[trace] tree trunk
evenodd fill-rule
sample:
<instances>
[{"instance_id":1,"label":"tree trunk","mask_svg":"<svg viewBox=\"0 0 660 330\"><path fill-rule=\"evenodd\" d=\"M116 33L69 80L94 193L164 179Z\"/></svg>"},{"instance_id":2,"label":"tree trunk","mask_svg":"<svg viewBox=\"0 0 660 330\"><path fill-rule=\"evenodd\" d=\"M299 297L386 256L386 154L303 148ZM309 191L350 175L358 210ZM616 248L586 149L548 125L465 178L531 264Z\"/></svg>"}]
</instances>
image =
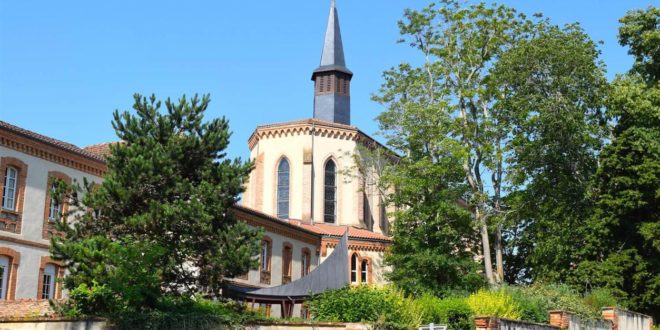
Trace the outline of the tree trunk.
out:
<instances>
[{"instance_id":1,"label":"tree trunk","mask_svg":"<svg viewBox=\"0 0 660 330\"><path fill-rule=\"evenodd\" d=\"M482 217L478 208L477 207L476 214L476 218L481 224L480 230L482 243L484 264L487 279L490 286L493 286L495 283L493 275L492 263L491 258L491 253L489 239L488 227L485 221Z\"/></svg>"},{"instance_id":2,"label":"tree trunk","mask_svg":"<svg viewBox=\"0 0 660 330\"><path fill-rule=\"evenodd\" d=\"M502 238L502 224L498 224L497 227L495 247L496 251L496 260L497 282L501 284L504 282L503 257L502 258L503 253Z\"/></svg>"}]
</instances>

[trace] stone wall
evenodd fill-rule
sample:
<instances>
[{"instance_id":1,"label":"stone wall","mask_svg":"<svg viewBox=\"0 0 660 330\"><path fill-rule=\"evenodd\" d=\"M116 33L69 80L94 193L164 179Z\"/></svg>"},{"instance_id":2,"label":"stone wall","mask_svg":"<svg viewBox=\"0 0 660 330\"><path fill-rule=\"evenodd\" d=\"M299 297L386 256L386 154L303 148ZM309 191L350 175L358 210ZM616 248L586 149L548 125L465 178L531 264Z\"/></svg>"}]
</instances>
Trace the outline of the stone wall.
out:
<instances>
[{"instance_id":1,"label":"stone wall","mask_svg":"<svg viewBox=\"0 0 660 330\"><path fill-rule=\"evenodd\" d=\"M560 327L561 329L576 330L610 330L614 327L612 321L604 319L589 320L583 319L571 312L559 310L549 311L550 324Z\"/></svg>"},{"instance_id":2,"label":"stone wall","mask_svg":"<svg viewBox=\"0 0 660 330\"><path fill-rule=\"evenodd\" d=\"M0 330L12 330L16 329L29 330L102 330L107 329L105 321L95 320L80 321L62 320L39 320L35 321L18 321L6 322L0 321Z\"/></svg>"},{"instance_id":3,"label":"stone wall","mask_svg":"<svg viewBox=\"0 0 660 330\"><path fill-rule=\"evenodd\" d=\"M613 307L603 308L602 311L603 318L613 321L613 330L653 330L653 318L647 315L635 312Z\"/></svg>"},{"instance_id":4,"label":"stone wall","mask_svg":"<svg viewBox=\"0 0 660 330\"><path fill-rule=\"evenodd\" d=\"M560 330L560 327L548 324L535 323L516 320L513 320L495 317L475 317L475 324L476 330Z\"/></svg>"}]
</instances>

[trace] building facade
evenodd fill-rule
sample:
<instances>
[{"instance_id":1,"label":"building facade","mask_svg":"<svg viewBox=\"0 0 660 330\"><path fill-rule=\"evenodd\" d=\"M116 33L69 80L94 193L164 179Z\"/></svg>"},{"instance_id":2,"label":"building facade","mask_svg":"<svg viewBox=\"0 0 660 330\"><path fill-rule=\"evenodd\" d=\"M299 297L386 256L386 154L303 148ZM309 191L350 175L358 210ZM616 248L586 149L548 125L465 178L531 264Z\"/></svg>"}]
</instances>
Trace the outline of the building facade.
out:
<instances>
[{"instance_id":1,"label":"building facade","mask_svg":"<svg viewBox=\"0 0 660 330\"><path fill-rule=\"evenodd\" d=\"M49 238L54 234L53 224L58 214L66 209L67 205L59 202L51 196L52 186L55 179L71 182L75 180L82 182L83 177L99 183L106 167L102 157L73 145L44 136L0 121L0 172L2 176L0 187L2 202L0 210L0 299L46 299L59 298L63 295L60 285L56 279L65 273L59 262L49 259Z\"/></svg>"},{"instance_id":2,"label":"building facade","mask_svg":"<svg viewBox=\"0 0 660 330\"><path fill-rule=\"evenodd\" d=\"M350 123L350 84L353 74L346 66L335 2L331 5L320 66L312 72L314 103L313 118L283 123L258 126L248 140L250 154L256 165L250 176L240 205L235 205L231 211L240 220L266 231L261 245L259 269L229 280L233 285L254 288L277 286L300 278L313 271L334 249L343 235L348 231L349 272L346 276L352 284L383 284L388 269L383 263L383 254L392 241L387 234L390 220L381 195L371 190L355 166L353 156L360 146L384 148ZM0 191L2 198L0 213L0 299L47 299L60 298L66 295L57 279L65 275L62 265L49 257L49 237L54 234L53 222L59 213L67 209L66 203L60 203L51 196L54 179L68 182L88 180L100 183L106 170L105 157L109 151L109 143L80 148L0 121ZM261 306L273 317L280 316L279 306ZM303 306L297 305L292 312L294 316L306 316Z\"/></svg>"}]
</instances>

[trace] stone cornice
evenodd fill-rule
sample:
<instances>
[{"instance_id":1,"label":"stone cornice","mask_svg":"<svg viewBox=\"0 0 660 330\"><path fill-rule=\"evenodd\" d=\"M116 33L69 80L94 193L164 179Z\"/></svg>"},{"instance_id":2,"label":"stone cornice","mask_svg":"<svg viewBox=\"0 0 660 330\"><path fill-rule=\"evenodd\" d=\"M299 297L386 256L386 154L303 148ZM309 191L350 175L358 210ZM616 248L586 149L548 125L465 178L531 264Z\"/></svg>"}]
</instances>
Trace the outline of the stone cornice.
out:
<instances>
[{"instance_id":1,"label":"stone cornice","mask_svg":"<svg viewBox=\"0 0 660 330\"><path fill-rule=\"evenodd\" d=\"M384 252L391 246L391 242L379 241L369 241L350 238L348 249L354 251L367 251ZM326 236L322 238L321 245L321 255L326 257L327 253L327 248L332 248L336 247L339 242L340 238L331 238Z\"/></svg>"},{"instance_id":2,"label":"stone cornice","mask_svg":"<svg viewBox=\"0 0 660 330\"><path fill-rule=\"evenodd\" d=\"M311 135L312 133L317 136L329 137L338 139L351 140L362 144L370 148L378 147L386 149L395 158L401 158L388 148L360 130L356 127L312 118L303 120L265 125L258 126L248 139L249 150L253 149L259 140L274 137L302 135Z\"/></svg>"},{"instance_id":3,"label":"stone cornice","mask_svg":"<svg viewBox=\"0 0 660 330\"><path fill-rule=\"evenodd\" d=\"M246 208L241 206L235 205L230 210L238 220L244 221L249 225L263 228L269 232L281 235L293 239L307 243L318 247L320 243L320 236L315 233L310 232L298 226L292 225L278 219L269 217L257 211Z\"/></svg>"}]
</instances>

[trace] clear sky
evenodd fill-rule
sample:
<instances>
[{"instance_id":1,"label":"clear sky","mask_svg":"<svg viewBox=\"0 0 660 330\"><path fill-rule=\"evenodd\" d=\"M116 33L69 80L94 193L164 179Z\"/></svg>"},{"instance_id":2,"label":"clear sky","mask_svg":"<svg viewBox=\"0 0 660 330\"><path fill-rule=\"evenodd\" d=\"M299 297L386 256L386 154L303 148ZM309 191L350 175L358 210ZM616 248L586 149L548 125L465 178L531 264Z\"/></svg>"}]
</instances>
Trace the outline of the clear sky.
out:
<instances>
[{"instance_id":1,"label":"clear sky","mask_svg":"<svg viewBox=\"0 0 660 330\"><path fill-rule=\"evenodd\" d=\"M134 92L176 98L183 94L210 93L212 98L207 117L227 116L233 133L229 156L248 157L247 139L257 125L312 117L313 96L311 71L318 66L330 0L244 1L22 1L0 0L0 119L37 132L81 146L116 140L110 122L114 109L130 109ZM347 65L355 74L352 83L352 123L371 135L377 132L377 125L373 119L383 109L369 98L380 87L382 71L403 61L418 61L418 54L405 45L395 43L399 36L396 24L405 8L423 8L430 0L337 0ZM629 69L632 60L616 40L618 21L628 10L658 5L657 0L506 0L501 2L529 15L539 11L557 24L580 22L593 39L602 41L602 60L607 64L608 79Z\"/></svg>"}]
</instances>

